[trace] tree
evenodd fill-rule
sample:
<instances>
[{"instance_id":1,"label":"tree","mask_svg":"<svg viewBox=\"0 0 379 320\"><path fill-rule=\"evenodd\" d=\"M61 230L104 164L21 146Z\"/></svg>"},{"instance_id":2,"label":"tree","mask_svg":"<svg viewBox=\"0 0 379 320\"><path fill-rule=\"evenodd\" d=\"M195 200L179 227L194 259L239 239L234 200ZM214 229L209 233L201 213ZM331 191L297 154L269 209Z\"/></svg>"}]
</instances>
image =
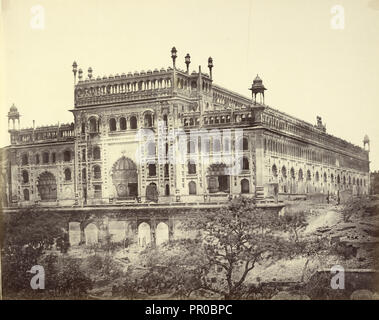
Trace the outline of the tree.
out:
<instances>
[{"instance_id":1,"label":"tree","mask_svg":"<svg viewBox=\"0 0 379 320\"><path fill-rule=\"evenodd\" d=\"M66 223L65 218L56 213L50 213L48 214L31 209L28 209L2 216L4 220L2 240L2 274L3 292L5 296L10 295L26 295L35 293L30 287L30 274L26 272L33 266L38 264L38 261L46 251L50 249L58 242L58 247L64 250L66 249L65 239L67 240L64 230Z\"/></svg>"},{"instance_id":2,"label":"tree","mask_svg":"<svg viewBox=\"0 0 379 320\"><path fill-rule=\"evenodd\" d=\"M156 277L156 284L169 281L171 288L177 293L185 292L187 296L192 292L198 290L204 290L220 295L226 299L240 299L249 291L249 287L244 285L249 272L260 262L279 259L290 252L292 243L288 241L276 231L280 229L280 222L276 212L271 212L267 210L258 209L253 200L241 197L232 201L229 206L211 210L196 212L184 222L182 227L184 231L198 230L198 234L191 239L176 240L169 243L165 251L158 249L158 254L153 255L152 267L160 264L160 271L147 273L148 278ZM152 281L146 281L150 286Z\"/></svg>"},{"instance_id":3,"label":"tree","mask_svg":"<svg viewBox=\"0 0 379 320\"><path fill-rule=\"evenodd\" d=\"M304 211L300 210L294 210L296 211L291 211L287 212L282 216L280 217L280 221L285 232L286 231L290 231L291 234L294 239L295 243L299 241L299 232L307 227L308 223L306 220L306 217Z\"/></svg>"},{"instance_id":4,"label":"tree","mask_svg":"<svg viewBox=\"0 0 379 320\"><path fill-rule=\"evenodd\" d=\"M364 215L365 213L370 211L371 204L369 198L366 196L362 196L360 197L355 197L348 200L344 205L342 209L342 211L344 222L351 222L351 218L354 216L358 217Z\"/></svg>"}]
</instances>

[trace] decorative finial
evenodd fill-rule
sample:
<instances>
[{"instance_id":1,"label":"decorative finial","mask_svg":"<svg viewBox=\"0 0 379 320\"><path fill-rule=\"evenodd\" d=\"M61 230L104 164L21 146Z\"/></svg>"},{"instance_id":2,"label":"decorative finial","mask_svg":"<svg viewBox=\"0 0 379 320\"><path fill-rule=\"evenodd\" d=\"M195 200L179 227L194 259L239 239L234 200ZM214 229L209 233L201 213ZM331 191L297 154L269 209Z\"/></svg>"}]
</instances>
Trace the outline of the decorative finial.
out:
<instances>
[{"instance_id":1,"label":"decorative finial","mask_svg":"<svg viewBox=\"0 0 379 320\"><path fill-rule=\"evenodd\" d=\"M76 84L76 78L77 68L77 64L75 60L72 65L73 70L72 68L72 70L74 75L74 84Z\"/></svg>"},{"instance_id":2,"label":"decorative finial","mask_svg":"<svg viewBox=\"0 0 379 320\"><path fill-rule=\"evenodd\" d=\"M83 76L83 74L82 76L83 72L82 69L79 69L78 71L78 75L79 81L81 81Z\"/></svg>"},{"instance_id":3,"label":"decorative finial","mask_svg":"<svg viewBox=\"0 0 379 320\"><path fill-rule=\"evenodd\" d=\"M212 81L212 72L213 64L213 60L210 56L208 59L208 66L210 73L210 77Z\"/></svg>"},{"instance_id":4,"label":"decorative finial","mask_svg":"<svg viewBox=\"0 0 379 320\"><path fill-rule=\"evenodd\" d=\"M89 67L88 70L88 78L91 79L92 77L92 71L93 71L91 67Z\"/></svg>"},{"instance_id":5,"label":"decorative finial","mask_svg":"<svg viewBox=\"0 0 379 320\"><path fill-rule=\"evenodd\" d=\"M191 63L190 58L190 56L187 52L187 55L185 57L185 62L187 69L187 74L189 74L189 64Z\"/></svg>"},{"instance_id":6,"label":"decorative finial","mask_svg":"<svg viewBox=\"0 0 379 320\"><path fill-rule=\"evenodd\" d=\"M173 66L175 70L175 61L177 57L177 51L175 47L173 47L171 51L171 57L173 61Z\"/></svg>"}]
</instances>

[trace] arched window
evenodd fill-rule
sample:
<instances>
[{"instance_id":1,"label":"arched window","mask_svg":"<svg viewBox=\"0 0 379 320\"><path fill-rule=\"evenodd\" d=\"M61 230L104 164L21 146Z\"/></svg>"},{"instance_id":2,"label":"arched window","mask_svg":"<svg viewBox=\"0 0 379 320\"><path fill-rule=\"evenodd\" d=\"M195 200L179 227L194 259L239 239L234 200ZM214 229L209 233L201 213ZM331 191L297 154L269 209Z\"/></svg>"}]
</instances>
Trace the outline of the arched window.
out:
<instances>
[{"instance_id":1,"label":"arched window","mask_svg":"<svg viewBox=\"0 0 379 320\"><path fill-rule=\"evenodd\" d=\"M23 154L22 157L22 165L28 165L28 155L27 154Z\"/></svg>"},{"instance_id":2,"label":"arched window","mask_svg":"<svg viewBox=\"0 0 379 320\"><path fill-rule=\"evenodd\" d=\"M148 166L149 176L151 177L156 176L156 165L154 164L149 164Z\"/></svg>"},{"instance_id":3,"label":"arched window","mask_svg":"<svg viewBox=\"0 0 379 320\"><path fill-rule=\"evenodd\" d=\"M249 193L249 180L245 179L242 179L241 182L241 193L245 194L248 193Z\"/></svg>"},{"instance_id":4,"label":"arched window","mask_svg":"<svg viewBox=\"0 0 379 320\"><path fill-rule=\"evenodd\" d=\"M133 115L130 119L130 128L133 129L137 129L137 118L134 116Z\"/></svg>"},{"instance_id":5,"label":"arched window","mask_svg":"<svg viewBox=\"0 0 379 320\"><path fill-rule=\"evenodd\" d=\"M52 154L52 163L56 163L56 154L54 151Z\"/></svg>"},{"instance_id":6,"label":"arched window","mask_svg":"<svg viewBox=\"0 0 379 320\"><path fill-rule=\"evenodd\" d=\"M169 177L169 164L166 163L164 167L164 173L165 177Z\"/></svg>"},{"instance_id":7,"label":"arched window","mask_svg":"<svg viewBox=\"0 0 379 320\"><path fill-rule=\"evenodd\" d=\"M337 183L340 184L340 175L337 175Z\"/></svg>"},{"instance_id":8,"label":"arched window","mask_svg":"<svg viewBox=\"0 0 379 320\"><path fill-rule=\"evenodd\" d=\"M93 150L93 156L94 160L99 160L101 158L101 154L100 147L96 146L95 146Z\"/></svg>"},{"instance_id":9,"label":"arched window","mask_svg":"<svg viewBox=\"0 0 379 320\"><path fill-rule=\"evenodd\" d=\"M242 145L243 151L245 151L249 150L249 145L248 140L247 138L243 138Z\"/></svg>"},{"instance_id":10,"label":"arched window","mask_svg":"<svg viewBox=\"0 0 379 320\"><path fill-rule=\"evenodd\" d=\"M113 118L112 117L109 121L109 130L112 131L116 131L116 120Z\"/></svg>"},{"instance_id":11,"label":"arched window","mask_svg":"<svg viewBox=\"0 0 379 320\"><path fill-rule=\"evenodd\" d=\"M168 196L170 195L170 189L169 184L166 184L165 189L165 195Z\"/></svg>"},{"instance_id":12,"label":"arched window","mask_svg":"<svg viewBox=\"0 0 379 320\"><path fill-rule=\"evenodd\" d=\"M35 156L35 160L36 164L39 164L40 162L40 158L39 154L36 154Z\"/></svg>"},{"instance_id":13,"label":"arched window","mask_svg":"<svg viewBox=\"0 0 379 320\"><path fill-rule=\"evenodd\" d=\"M83 133L84 135L85 131L85 124L84 121L81 125L81 133Z\"/></svg>"},{"instance_id":14,"label":"arched window","mask_svg":"<svg viewBox=\"0 0 379 320\"><path fill-rule=\"evenodd\" d=\"M125 130L127 129L127 125L126 120L124 117L121 117L120 120L120 130Z\"/></svg>"},{"instance_id":15,"label":"arched window","mask_svg":"<svg viewBox=\"0 0 379 320\"><path fill-rule=\"evenodd\" d=\"M144 117L144 126L147 128L149 128L153 126L153 122L152 115L150 113L146 113Z\"/></svg>"},{"instance_id":16,"label":"arched window","mask_svg":"<svg viewBox=\"0 0 379 320\"><path fill-rule=\"evenodd\" d=\"M320 172L316 171L315 178L316 182L320 181L319 180L319 173Z\"/></svg>"},{"instance_id":17,"label":"arched window","mask_svg":"<svg viewBox=\"0 0 379 320\"><path fill-rule=\"evenodd\" d=\"M94 177L94 179L100 179L101 177L101 170L100 166L97 165L93 167Z\"/></svg>"},{"instance_id":18,"label":"arched window","mask_svg":"<svg viewBox=\"0 0 379 320\"><path fill-rule=\"evenodd\" d=\"M168 118L166 114L164 115L163 116L164 127L167 127L168 125Z\"/></svg>"},{"instance_id":19,"label":"arched window","mask_svg":"<svg viewBox=\"0 0 379 320\"><path fill-rule=\"evenodd\" d=\"M196 174L196 165L194 161L195 160L191 160L189 161L188 162L188 174Z\"/></svg>"},{"instance_id":20,"label":"arched window","mask_svg":"<svg viewBox=\"0 0 379 320\"><path fill-rule=\"evenodd\" d=\"M299 169L298 175L298 179L299 181L303 180L303 173L302 169Z\"/></svg>"},{"instance_id":21,"label":"arched window","mask_svg":"<svg viewBox=\"0 0 379 320\"><path fill-rule=\"evenodd\" d=\"M287 171L285 166L283 166L282 169L282 176L283 178L287 178Z\"/></svg>"},{"instance_id":22,"label":"arched window","mask_svg":"<svg viewBox=\"0 0 379 320\"><path fill-rule=\"evenodd\" d=\"M324 181L326 184L327 180L327 175L324 171Z\"/></svg>"},{"instance_id":23,"label":"arched window","mask_svg":"<svg viewBox=\"0 0 379 320\"><path fill-rule=\"evenodd\" d=\"M293 166L290 170L291 179L295 179L295 172Z\"/></svg>"},{"instance_id":24,"label":"arched window","mask_svg":"<svg viewBox=\"0 0 379 320\"><path fill-rule=\"evenodd\" d=\"M307 170L307 181L311 181L311 174L310 170Z\"/></svg>"},{"instance_id":25,"label":"arched window","mask_svg":"<svg viewBox=\"0 0 379 320\"><path fill-rule=\"evenodd\" d=\"M82 171L82 180L84 183L87 179L87 175L86 168L83 168Z\"/></svg>"},{"instance_id":26,"label":"arched window","mask_svg":"<svg viewBox=\"0 0 379 320\"><path fill-rule=\"evenodd\" d=\"M189 190L189 194L192 195L196 195L196 183L194 181L190 181L192 182L189 182L188 186Z\"/></svg>"},{"instance_id":27,"label":"arched window","mask_svg":"<svg viewBox=\"0 0 379 320\"><path fill-rule=\"evenodd\" d=\"M188 154L196 152L195 151L196 146L194 141L190 140L187 143L187 152Z\"/></svg>"},{"instance_id":28,"label":"arched window","mask_svg":"<svg viewBox=\"0 0 379 320\"><path fill-rule=\"evenodd\" d=\"M23 183L28 183L29 181L29 176L28 171L24 170L23 169L22 174Z\"/></svg>"},{"instance_id":29,"label":"arched window","mask_svg":"<svg viewBox=\"0 0 379 320\"><path fill-rule=\"evenodd\" d=\"M29 201L30 200L29 191L28 189L24 189L23 192L24 199L25 201Z\"/></svg>"},{"instance_id":30,"label":"arched window","mask_svg":"<svg viewBox=\"0 0 379 320\"><path fill-rule=\"evenodd\" d=\"M346 178L347 177L343 176L343 184L346 184Z\"/></svg>"},{"instance_id":31,"label":"arched window","mask_svg":"<svg viewBox=\"0 0 379 320\"><path fill-rule=\"evenodd\" d=\"M348 183L350 186L351 182L351 177L349 175L348 179Z\"/></svg>"},{"instance_id":32,"label":"arched window","mask_svg":"<svg viewBox=\"0 0 379 320\"><path fill-rule=\"evenodd\" d=\"M355 185L355 177L353 177L353 185Z\"/></svg>"},{"instance_id":33,"label":"arched window","mask_svg":"<svg viewBox=\"0 0 379 320\"><path fill-rule=\"evenodd\" d=\"M91 133L97 132L98 131L98 127L96 119L93 117L89 119L89 128Z\"/></svg>"},{"instance_id":34,"label":"arched window","mask_svg":"<svg viewBox=\"0 0 379 320\"><path fill-rule=\"evenodd\" d=\"M71 152L69 150L65 150L67 151L64 151L63 156L64 161L67 162L71 161Z\"/></svg>"},{"instance_id":35,"label":"arched window","mask_svg":"<svg viewBox=\"0 0 379 320\"><path fill-rule=\"evenodd\" d=\"M70 181L71 179L71 170L68 168L67 167L64 171L65 179L66 181Z\"/></svg>"},{"instance_id":36,"label":"arched window","mask_svg":"<svg viewBox=\"0 0 379 320\"><path fill-rule=\"evenodd\" d=\"M242 157L241 161L242 163L242 170L249 170L249 159L246 157Z\"/></svg>"},{"instance_id":37,"label":"arched window","mask_svg":"<svg viewBox=\"0 0 379 320\"><path fill-rule=\"evenodd\" d=\"M334 176L335 175L331 174L331 182L334 183Z\"/></svg>"},{"instance_id":38,"label":"arched window","mask_svg":"<svg viewBox=\"0 0 379 320\"><path fill-rule=\"evenodd\" d=\"M42 155L42 160L44 164L47 164L49 161L49 154L48 152L44 152Z\"/></svg>"}]
</instances>

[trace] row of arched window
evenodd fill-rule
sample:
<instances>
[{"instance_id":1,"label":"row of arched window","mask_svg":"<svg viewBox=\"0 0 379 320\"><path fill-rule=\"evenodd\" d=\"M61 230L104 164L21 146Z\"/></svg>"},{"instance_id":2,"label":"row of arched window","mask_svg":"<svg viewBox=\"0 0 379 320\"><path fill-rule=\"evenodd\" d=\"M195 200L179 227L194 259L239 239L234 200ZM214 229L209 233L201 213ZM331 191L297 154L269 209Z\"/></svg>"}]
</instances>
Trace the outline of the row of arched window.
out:
<instances>
[{"instance_id":1,"label":"row of arched window","mask_svg":"<svg viewBox=\"0 0 379 320\"><path fill-rule=\"evenodd\" d=\"M26 170L22 170L21 177L22 175L22 181L24 184L29 183L29 172ZM71 169L67 168L64 171L64 180L67 181L71 181L72 178Z\"/></svg>"},{"instance_id":2,"label":"row of arched window","mask_svg":"<svg viewBox=\"0 0 379 320\"><path fill-rule=\"evenodd\" d=\"M223 139L223 146L221 146L221 139L217 138L213 138L212 141L212 151L215 152L219 152L223 149L224 152L229 152L230 150L230 139L226 138ZM249 143L248 138L244 137L244 138L238 140L236 144L236 149L240 151L248 151L249 149ZM211 143L211 139L207 138L201 139L199 137L198 144L198 148L201 149L201 140L203 140L203 144L204 150L201 151L203 152L208 152L210 151ZM195 153L196 151L196 143L197 142L192 139L191 139L187 141L187 152L188 154Z\"/></svg>"},{"instance_id":3,"label":"row of arched window","mask_svg":"<svg viewBox=\"0 0 379 320\"><path fill-rule=\"evenodd\" d=\"M93 160L100 160L101 158L101 150L99 146L95 146L94 148L93 146L92 152L92 156ZM86 149L82 149L82 161L86 161Z\"/></svg>"},{"instance_id":4,"label":"row of arched window","mask_svg":"<svg viewBox=\"0 0 379 320\"><path fill-rule=\"evenodd\" d=\"M361 178L357 178L349 176L347 179L345 175L342 176L342 182L340 176L338 173L336 180L337 185L341 183L344 184L349 184L361 186L366 186L366 180ZM321 176L317 170L314 175L315 182L319 182L322 177L324 183L328 182L328 177L326 172ZM282 178L287 179L287 170L285 166L282 166L281 172ZM275 164L272 167L272 176L276 178L278 175L278 170ZM312 176L311 171L308 169L306 173L306 181L312 181ZM298 180L300 181L304 179L303 174L303 170L299 168L298 175ZM295 180L295 171L293 167L290 170L290 178ZM330 183L334 183L335 178L333 172L330 176Z\"/></svg>"},{"instance_id":5,"label":"row of arched window","mask_svg":"<svg viewBox=\"0 0 379 320\"><path fill-rule=\"evenodd\" d=\"M131 116L128 120L124 117L117 118L110 118L108 122L108 127L110 132L114 132L119 130L124 131L128 129L134 130L138 128L138 121L137 116ZM100 131L100 120L95 117L90 117L88 121L89 133L96 133ZM144 128L152 128L154 125L154 117L152 113L148 112L144 114ZM86 131L86 123L84 122L82 123L81 132L84 134ZM167 126L167 115L163 116L164 125Z\"/></svg>"},{"instance_id":6,"label":"row of arched window","mask_svg":"<svg viewBox=\"0 0 379 320\"><path fill-rule=\"evenodd\" d=\"M213 96L213 101L218 104L220 104L231 107L236 108L246 108L249 106L247 105L246 105L233 99L218 93L214 93Z\"/></svg>"},{"instance_id":7,"label":"row of arched window","mask_svg":"<svg viewBox=\"0 0 379 320\"><path fill-rule=\"evenodd\" d=\"M38 153L34 155L34 163L37 164L41 164L56 163L57 159L56 153L54 152L50 153L48 152L44 152L40 155ZM67 162L71 161L71 150L67 150L62 153L62 155L63 161ZM27 165L31 162L30 161L28 154L24 153L21 158L21 161L22 165Z\"/></svg>"}]
</instances>

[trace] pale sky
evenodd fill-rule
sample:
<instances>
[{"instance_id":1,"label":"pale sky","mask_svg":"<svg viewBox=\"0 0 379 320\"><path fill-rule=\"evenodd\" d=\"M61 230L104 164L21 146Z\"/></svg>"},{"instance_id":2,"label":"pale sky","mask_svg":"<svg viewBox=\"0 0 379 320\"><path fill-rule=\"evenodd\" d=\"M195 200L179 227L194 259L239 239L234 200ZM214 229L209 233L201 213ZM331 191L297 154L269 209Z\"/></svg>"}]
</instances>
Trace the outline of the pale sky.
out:
<instances>
[{"instance_id":1,"label":"pale sky","mask_svg":"<svg viewBox=\"0 0 379 320\"><path fill-rule=\"evenodd\" d=\"M170 49L175 45L178 51L177 66L185 70L184 57L189 52L192 61L190 69L197 69L201 63L203 72L207 72L207 58L212 55L214 63L213 76L214 82L246 96L250 94L249 87L256 74L260 75L266 87L266 104L314 124L317 115L321 116L329 133L361 146L365 133L371 138L371 170L379 170L379 110L379 0L236 0L232 1L214 0L185 1L155 0L1 0L1 84L0 89L1 147L9 144L6 115L13 102L21 114L21 127L31 127L34 119L37 126L72 122L73 94L72 63L75 59L86 75L90 65L95 77L171 66ZM36 5L44 7L45 25L43 29L33 29L31 25L32 13L31 8ZM332 8L340 4L344 10L344 29L331 28Z\"/></svg>"}]
</instances>

